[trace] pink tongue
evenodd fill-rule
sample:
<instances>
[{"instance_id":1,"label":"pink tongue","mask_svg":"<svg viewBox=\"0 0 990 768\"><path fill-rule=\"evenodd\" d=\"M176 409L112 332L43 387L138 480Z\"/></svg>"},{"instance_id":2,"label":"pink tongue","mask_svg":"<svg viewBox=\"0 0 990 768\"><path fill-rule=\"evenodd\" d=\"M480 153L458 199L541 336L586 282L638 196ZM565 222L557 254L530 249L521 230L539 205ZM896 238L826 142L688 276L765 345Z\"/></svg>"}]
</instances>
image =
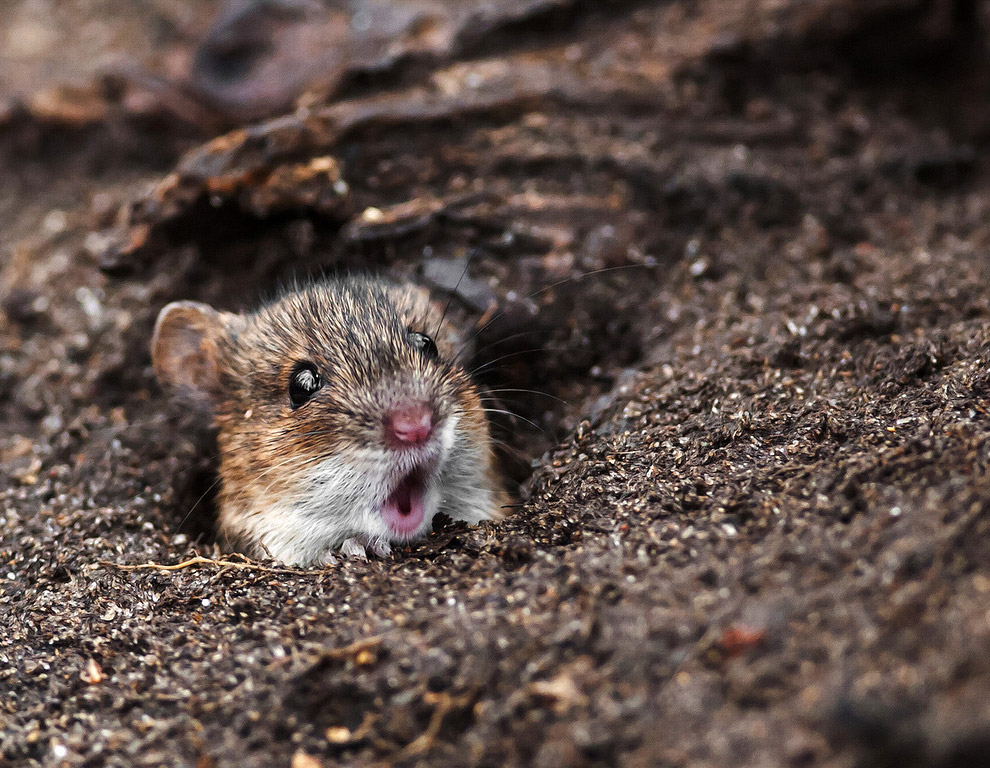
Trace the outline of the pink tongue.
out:
<instances>
[{"instance_id":1,"label":"pink tongue","mask_svg":"<svg viewBox=\"0 0 990 768\"><path fill-rule=\"evenodd\" d=\"M425 511L422 485L418 477L412 475L403 479L393 493L386 501L383 508L383 516L386 523L393 534L400 536L408 536L417 532L425 517Z\"/></svg>"}]
</instances>

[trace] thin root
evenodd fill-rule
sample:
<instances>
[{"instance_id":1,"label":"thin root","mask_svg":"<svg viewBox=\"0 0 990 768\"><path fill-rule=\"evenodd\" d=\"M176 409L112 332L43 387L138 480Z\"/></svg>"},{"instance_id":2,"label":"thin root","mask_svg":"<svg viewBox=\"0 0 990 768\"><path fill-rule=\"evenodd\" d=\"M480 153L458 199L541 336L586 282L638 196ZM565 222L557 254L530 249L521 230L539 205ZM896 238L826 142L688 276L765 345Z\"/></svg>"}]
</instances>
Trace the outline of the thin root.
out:
<instances>
[{"instance_id":1,"label":"thin root","mask_svg":"<svg viewBox=\"0 0 990 768\"><path fill-rule=\"evenodd\" d=\"M102 561L102 565L125 571L147 570L176 571L199 565L211 565L219 567L261 571L263 572L298 575L306 575L309 571L296 570L284 568L270 568L250 561L240 562L229 560L208 558L201 556L196 556L176 564L151 563L128 565Z\"/></svg>"},{"instance_id":2,"label":"thin root","mask_svg":"<svg viewBox=\"0 0 990 768\"><path fill-rule=\"evenodd\" d=\"M436 704L426 730L401 750L396 759L400 760L422 754L432 747L447 714L454 709L465 706L470 700L470 695L454 697L446 693L427 693L427 701L432 699Z\"/></svg>"}]
</instances>

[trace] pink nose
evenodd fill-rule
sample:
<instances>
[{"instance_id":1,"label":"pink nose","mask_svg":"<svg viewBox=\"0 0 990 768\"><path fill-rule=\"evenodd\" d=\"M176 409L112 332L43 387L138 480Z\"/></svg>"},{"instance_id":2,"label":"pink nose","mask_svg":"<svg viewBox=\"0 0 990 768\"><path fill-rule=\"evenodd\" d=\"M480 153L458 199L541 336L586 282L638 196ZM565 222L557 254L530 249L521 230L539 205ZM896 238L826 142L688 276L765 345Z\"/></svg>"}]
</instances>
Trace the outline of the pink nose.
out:
<instances>
[{"instance_id":1,"label":"pink nose","mask_svg":"<svg viewBox=\"0 0 990 768\"><path fill-rule=\"evenodd\" d=\"M410 403L399 407L388 414L385 420L386 432L389 437L402 444L411 445L422 443L430 436L433 426L433 415L432 410L427 403Z\"/></svg>"}]
</instances>

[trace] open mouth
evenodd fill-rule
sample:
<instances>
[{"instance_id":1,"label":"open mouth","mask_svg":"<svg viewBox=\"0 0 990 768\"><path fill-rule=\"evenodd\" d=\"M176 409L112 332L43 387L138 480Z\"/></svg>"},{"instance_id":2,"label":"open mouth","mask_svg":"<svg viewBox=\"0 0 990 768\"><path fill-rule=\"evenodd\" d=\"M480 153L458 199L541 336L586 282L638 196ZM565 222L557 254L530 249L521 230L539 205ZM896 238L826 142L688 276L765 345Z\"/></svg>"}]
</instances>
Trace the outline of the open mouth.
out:
<instances>
[{"instance_id":1,"label":"open mouth","mask_svg":"<svg viewBox=\"0 0 990 768\"><path fill-rule=\"evenodd\" d=\"M418 531L425 517L425 480L421 471L415 470L400 481L389 497L385 500L382 510L383 518L391 533L400 537L408 537Z\"/></svg>"}]
</instances>

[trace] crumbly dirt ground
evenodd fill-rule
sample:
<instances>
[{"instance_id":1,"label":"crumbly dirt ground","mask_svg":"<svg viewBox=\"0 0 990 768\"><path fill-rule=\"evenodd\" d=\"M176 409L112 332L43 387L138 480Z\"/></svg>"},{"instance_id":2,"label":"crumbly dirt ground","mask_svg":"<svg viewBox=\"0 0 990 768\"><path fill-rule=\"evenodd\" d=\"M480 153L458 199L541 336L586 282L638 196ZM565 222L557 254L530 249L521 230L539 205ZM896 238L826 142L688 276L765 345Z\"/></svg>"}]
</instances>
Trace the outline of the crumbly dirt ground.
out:
<instances>
[{"instance_id":1,"label":"crumbly dirt ground","mask_svg":"<svg viewBox=\"0 0 990 768\"><path fill-rule=\"evenodd\" d=\"M675 0L656 2L355 0L346 13L336 4L12 0L0 18L0 215L0 766L692 766L971 767L990 761L990 196L987 9L977 0ZM146 344L159 307L181 297L242 309L290 278L340 269L372 269L418 280L450 296L458 322L479 327L476 361L484 383L509 390L497 427L518 505L504 522L472 529L450 523L390 558L300 571L223 552L211 539L214 450L208 430L161 394L150 371Z\"/></svg>"}]
</instances>

